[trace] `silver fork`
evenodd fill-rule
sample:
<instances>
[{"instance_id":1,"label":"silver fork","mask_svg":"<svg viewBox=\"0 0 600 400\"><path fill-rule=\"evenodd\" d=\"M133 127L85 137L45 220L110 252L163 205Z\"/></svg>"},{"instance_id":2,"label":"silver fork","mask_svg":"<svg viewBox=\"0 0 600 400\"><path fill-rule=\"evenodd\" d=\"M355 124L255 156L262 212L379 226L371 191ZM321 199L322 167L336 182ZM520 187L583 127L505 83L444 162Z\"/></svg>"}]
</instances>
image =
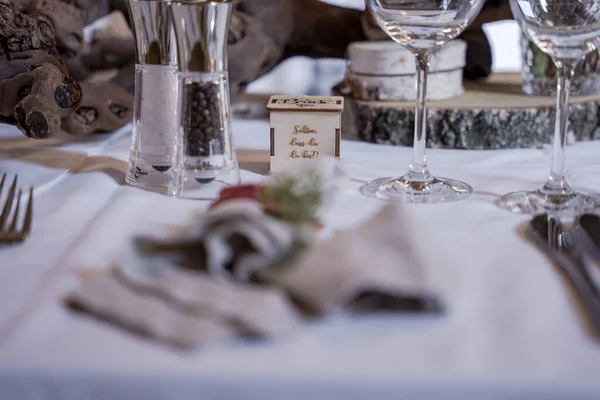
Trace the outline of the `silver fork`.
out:
<instances>
[{"instance_id":1,"label":"silver fork","mask_svg":"<svg viewBox=\"0 0 600 400\"><path fill-rule=\"evenodd\" d=\"M18 223L21 203L22 191L20 188L17 193L17 177L16 175L10 187L0 216L0 244L23 242L29 234L31 229L33 209L33 187L29 191L29 199L23 224L20 227ZM0 182L0 198L1 198L8 174L4 173ZM11 220L9 218L16 198L16 206Z\"/></svg>"}]
</instances>

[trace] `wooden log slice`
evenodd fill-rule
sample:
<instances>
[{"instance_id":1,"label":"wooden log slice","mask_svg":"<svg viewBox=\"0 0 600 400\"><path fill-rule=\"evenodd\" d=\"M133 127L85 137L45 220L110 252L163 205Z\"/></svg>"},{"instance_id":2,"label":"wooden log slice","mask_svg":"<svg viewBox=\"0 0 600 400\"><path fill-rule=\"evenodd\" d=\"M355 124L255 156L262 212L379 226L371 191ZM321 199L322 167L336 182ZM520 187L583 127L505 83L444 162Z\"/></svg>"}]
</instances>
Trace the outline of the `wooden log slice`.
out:
<instances>
[{"instance_id":1,"label":"wooden log slice","mask_svg":"<svg viewBox=\"0 0 600 400\"><path fill-rule=\"evenodd\" d=\"M526 96L521 89L521 76L517 74L495 74L484 82L465 82L465 94L452 99L429 102L428 127L428 147L437 148L482 149L537 148L552 143L555 117L555 97ZM362 101L346 98L342 127L344 138L391 145L412 146L414 131L414 102L386 102ZM600 93L592 96L571 97L569 142L600 139Z\"/></svg>"}]
</instances>

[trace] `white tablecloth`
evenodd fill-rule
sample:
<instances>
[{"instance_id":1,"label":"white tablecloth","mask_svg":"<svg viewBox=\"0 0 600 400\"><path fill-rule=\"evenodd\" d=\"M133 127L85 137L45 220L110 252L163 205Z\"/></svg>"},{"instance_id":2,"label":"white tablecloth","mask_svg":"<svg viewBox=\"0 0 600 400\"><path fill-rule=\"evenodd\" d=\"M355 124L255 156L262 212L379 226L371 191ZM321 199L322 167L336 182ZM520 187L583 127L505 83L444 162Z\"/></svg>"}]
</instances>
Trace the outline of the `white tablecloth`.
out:
<instances>
[{"instance_id":1,"label":"white tablecloth","mask_svg":"<svg viewBox=\"0 0 600 400\"><path fill-rule=\"evenodd\" d=\"M0 248L0 400L166 399L441 399L600 399L600 343L593 340L583 326L574 298L550 261L519 236L518 230L529 218L500 211L492 204L495 197L508 191L540 187L550 167L548 150L466 151L433 150L428 153L433 173L467 181L475 187L476 193L469 201L454 204L406 206L407 210L426 235L422 240L431 240L430 252L443 254L447 262L432 266L444 289L451 309L443 317L419 316L336 317L270 343L228 343L184 355L64 309L60 299L76 282L76 271L107 267L125 251L129 237L136 233L165 233L205 207L206 203L176 200L123 185L129 144L129 129L73 144L26 142L13 127L0 127L0 171L19 172L23 185L35 184L34 231L24 245ZM342 149L343 162L350 176L357 181L403 173L410 159L411 149L344 141ZM261 180L268 163L268 123L264 121L235 121L234 130L246 181ZM569 178L574 187L600 191L600 141L576 144L568 149ZM383 204L361 196L357 182L350 184L330 216L330 229L350 227L374 214Z\"/></svg>"}]
</instances>

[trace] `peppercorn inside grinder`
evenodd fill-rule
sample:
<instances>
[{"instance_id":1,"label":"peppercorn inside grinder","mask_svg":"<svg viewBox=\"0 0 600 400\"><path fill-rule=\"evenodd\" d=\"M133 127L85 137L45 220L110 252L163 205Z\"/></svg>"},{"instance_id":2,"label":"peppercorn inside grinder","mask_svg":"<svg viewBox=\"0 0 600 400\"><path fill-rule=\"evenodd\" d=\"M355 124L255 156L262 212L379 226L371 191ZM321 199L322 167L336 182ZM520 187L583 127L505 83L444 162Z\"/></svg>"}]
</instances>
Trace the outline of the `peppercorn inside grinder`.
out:
<instances>
[{"instance_id":1,"label":"peppercorn inside grinder","mask_svg":"<svg viewBox=\"0 0 600 400\"><path fill-rule=\"evenodd\" d=\"M177 197L205 199L215 199L224 187L240 184L240 172L233 144L230 119L230 108L226 45L232 6L231 1L215 0L180 0L171 2L170 7L177 40L177 46L179 73L179 128L175 166L172 171L173 180L169 190L171 194Z\"/></svg>"},{"instance_id":2,"label":"peppercorn inside grinder","mask_svg":"<svg viewBox=\"0 0 600 400\"><path fill-rule=\"evenodd\" d=\"M128 169L126 179L128 184L139 187L167 189L172 179L170 172L174 155L177 134L178 76L176 43L168 2L163 0L127 0L127 5L136 43L135 89L134 104L133 130Z\"/></svg>"}]
</instances>

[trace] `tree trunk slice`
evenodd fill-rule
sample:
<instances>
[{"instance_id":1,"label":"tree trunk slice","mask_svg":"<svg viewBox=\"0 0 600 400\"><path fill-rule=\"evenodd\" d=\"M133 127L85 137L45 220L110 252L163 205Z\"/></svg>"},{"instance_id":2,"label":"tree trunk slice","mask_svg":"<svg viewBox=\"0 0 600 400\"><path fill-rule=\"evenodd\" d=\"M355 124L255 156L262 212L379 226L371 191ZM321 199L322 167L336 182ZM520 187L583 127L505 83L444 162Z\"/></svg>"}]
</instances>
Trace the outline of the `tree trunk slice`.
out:
<instances>
[{"instance_id":1,"label":"tree trunk slice","mask_svg":"<svg viewBox=\"0 0 600 400\"><path fill-rule=\"evenodd\" d=\"M551 143L554 134L555 104L555 97L529 96L524 94L521 88L521 76L517 74L496 74L483 82L465 82L465 94L456 98L428 103L429 112L427 125L428 147L437 148L482 149L537 148ZM362 101L346 98L342 129L345 138L391 145L412 146L414 131L414 102L388 102ZM592 96L571 97L569 136L569 142L600 139L600 93Z\"/></svg>"}]
</instances>

